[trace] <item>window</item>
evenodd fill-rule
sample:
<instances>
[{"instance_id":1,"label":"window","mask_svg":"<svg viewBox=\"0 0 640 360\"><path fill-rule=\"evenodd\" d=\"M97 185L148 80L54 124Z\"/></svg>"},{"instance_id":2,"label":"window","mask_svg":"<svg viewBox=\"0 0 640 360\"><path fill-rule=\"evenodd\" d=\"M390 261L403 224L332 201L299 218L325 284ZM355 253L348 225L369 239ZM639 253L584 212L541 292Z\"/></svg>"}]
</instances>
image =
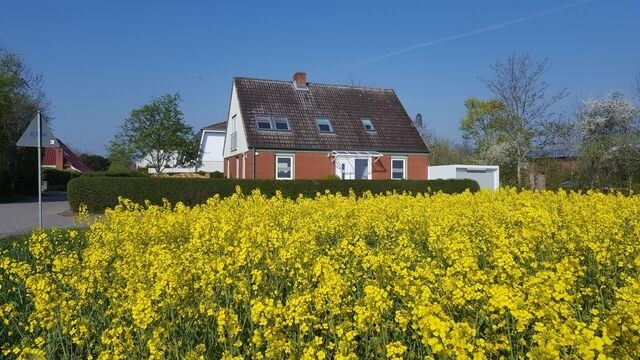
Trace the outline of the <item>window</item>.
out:
<instances>
[{"instance_id":1,"label":"window","mask_svg":"<svg viewBox=\"0 0 640 360\"><path fill-rule=\"evenodd\" d=\"M276 155L276 179L283 180L293 180L293 155Z\"/></svg>"},{"instance_id":2,"label":"window","mask_svg":"<svg viewBox=\"0 0 640 360\"><path fill-rule=\"evenodd\" d=\"M290 131L289 123L287 118L285 117L272 117L272 119L274 124L275 130L284 131Z\"/></svg>"},{"instance_id":3,"label":"window","mask_svg":"<svg viewBox=\"0 0 640 360\"><path fill-rule=\"evenodd\" d=\"M317 127L320 132L333 132L333 129L329 118L321 117L315 118L315 119Z\"/></svg>"},{"instance_id":4,"label":"window","mask_svg":"<svg viewBox=\"0 0 640 360\"><path fill-rule=\"evenodd\" d=\"M376 130L375 129L371 120L372 119L367 118L363 118L361 119L363 127L366 131L368 131L372 132Z\"/></svg>"},{"instance_id":5,"label":"window","mask_svg":"<svg viewBox=\"0 0 640 360\"><path fill-rule=\"evenodd\" d=\"M237 132L233 132L230 137L230 150L233 151L237 150Z\"/></svg>"},{"instance_id":6,"label":"window","mask_svg":"<svg viewBox=\"0 0 640 360\"><path fill-rule=\"evenodd\" d=\"M258 129L261 130L272 130L272 127L271 118L267 116L256 116L256 124Z\"/></svg>"},{"instance_id":7,"label":"window","mask_svg":"<svg viewBox=\"0 0 640 360\"><path fill-rule=\"evenodd\" d=\"M237 124L236 115L233 115L231 121L231 128L232 130L230 138L230 150L234 152L237 148Z\"/></svg>"},{"instance_id":8,"label":"window","mask_svg":"<svg viewBox=\"0 0 640 360\"><path fill-rule=\"evenodd\" d=\"M288 118L283 116L271 116L261 115L255 117L256 125L258 130L277 131L291 131L290 124L289 126Z\"/></svg>"},{"instance_id":9,"label":"window","mask_svg":"<svg viewBox=\"0 0 640 360\"><path fill-rule=\"evenodd\" d=\"M406 178L406 174L405 159L391 159L391 178L394 179L404 179Z\"/></svg>"}]
</instances>

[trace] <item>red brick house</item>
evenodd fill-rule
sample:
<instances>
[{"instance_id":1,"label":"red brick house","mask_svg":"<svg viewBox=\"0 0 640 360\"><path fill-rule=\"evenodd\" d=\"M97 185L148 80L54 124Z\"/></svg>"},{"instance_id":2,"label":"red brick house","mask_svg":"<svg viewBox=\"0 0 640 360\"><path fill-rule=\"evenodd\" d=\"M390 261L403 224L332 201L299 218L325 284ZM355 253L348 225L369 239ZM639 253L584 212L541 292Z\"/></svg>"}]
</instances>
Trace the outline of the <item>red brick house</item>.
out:
<instances>
[{"instance_id":1,"label":"red brick house","mask_svg":"<svg viewBox=\"0 0 640 360\"><path fill-rule=\"evenodd\" d=\"M42 160L42 166L46 168L54 168L60 170L66 170L80 172L86 172L90 171L90 168L82 162L78 156L59 139L56 139L60 146L55 148L49 147L44 148L44 152Z\"/></svg>"},{"instance_id":2,"label":"red brick house","mask_svg":"<svg viewBox=\"0 0 640 360\"><path fill-rule=\"evenodd\" d=\"M428 157L429 150L393 90L387 89L307 83L305 73L296 73L292 81L264 80L238 77L233 80L225 143L223 152L225 176L229 178L258 179L319 179L334 175L342 179L427 179Z\"/></svg>"}]
</instances>

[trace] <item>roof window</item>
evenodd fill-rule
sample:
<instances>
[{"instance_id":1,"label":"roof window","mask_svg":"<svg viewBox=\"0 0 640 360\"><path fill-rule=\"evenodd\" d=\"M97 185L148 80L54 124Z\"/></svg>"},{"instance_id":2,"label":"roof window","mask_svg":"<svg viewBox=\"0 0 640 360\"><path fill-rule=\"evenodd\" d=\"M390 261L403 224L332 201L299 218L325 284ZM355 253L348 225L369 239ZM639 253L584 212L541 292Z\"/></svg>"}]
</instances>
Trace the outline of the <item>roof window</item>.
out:
<instances>
[{"instance_id":1,"label":"roof window","mask_svg":"<svg viewBox=\"0 0 640 360\"><path fill-rule=\"evenodd\" d=\"M260 115L255 117L256 124L257 130L272 131L292 131L287 117L281 116L272 116Z\"/></svg>"},{"instance_id":2,"label":"roof window","mask_svg":"<svg viewBox=\"0 0 640 360\"><path fill-rule=\"evenodd\" d=\"M329 118L325 117L316 117L315 120L319 132L324 133L329 133L333 132L333 129Z\"/></svg>"},{"instance_id":3,"label":"roof window","mask_svg":"<svg viewBox=\"0 0 640 360\"><path fill-rule=\"evenodd\" d=\"M367 118L362 118L361 120L363 127L366 130L364 131L372 132L376 131L375 127L374 127L372 122L371 119Z\"/></svg>"},{"instance_id":4,"label":"roof window","mask_svg":"<svg viewBox=\"0 0 640 360\"><path fill-rule=\"evenodd\" d=\"M273 125L274 123L275 130L282 131L291 131L290 126L287 118L285 117L272 117Z\"/></svg>"}]
</instances>

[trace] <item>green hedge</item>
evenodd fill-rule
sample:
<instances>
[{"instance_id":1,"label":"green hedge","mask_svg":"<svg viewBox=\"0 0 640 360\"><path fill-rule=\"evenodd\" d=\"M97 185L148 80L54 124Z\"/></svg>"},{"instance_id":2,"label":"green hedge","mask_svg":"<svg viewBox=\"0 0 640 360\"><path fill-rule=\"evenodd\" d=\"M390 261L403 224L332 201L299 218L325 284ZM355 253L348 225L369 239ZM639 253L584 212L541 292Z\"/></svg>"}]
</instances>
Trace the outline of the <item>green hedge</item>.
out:
<instances>
[{"instance_id":1,"label":"green hedge","mask_svg":"<svg viewBox=\"0 0 640 360\"><path fill-rule=\"evenodd\" d=\"M57 190L66 191L68 182L73 178L81 176L81 174L76 172L70 171L60 170L52 168L43 168L43 181L47 181L47 190Z\"/></svg>"},{"instance_id":2,"label":"green hedge","mask_svg":"<svg viewBox=\"0 0 640 360\"><path fill-rule=\"evenodd\" d=\"M202 203L215 194L226 197L235 193L236 186L240 186L245 194L258 187L264 195L273 196L279 189L285 197L296 198L301 194L307 197L314 197L317 192L328 190L333 193L348 194L351 188L358 196L367 191L377 194L389 191L419 193L434 192L459 193L467 189L475 192L480 188L475 180L423 180L419 181L407 180L400 181L394 180L305 180L285 181L263 180L211 179L136 178L94 177L78 177L68 183L68 197L71 209L78 209L80 204L86 204L90 212L101 212L106 208L116 206L119 195L139 203L149 200L153 204L161 204L163 197L173 204L180 201L190 206Z\"/></svg>"},{"instance_id":3,"label":"green hedge","mask_svg":"<svg viewBox=\"0 0 640 360\"><path fill-rule=\"evenodd\" d=\"M94 171L81 174L84 177L150 177L146 169L140 169L142 170L118 171L114 171L110 170L104 171Z\"/></svg>"}]
</instances>

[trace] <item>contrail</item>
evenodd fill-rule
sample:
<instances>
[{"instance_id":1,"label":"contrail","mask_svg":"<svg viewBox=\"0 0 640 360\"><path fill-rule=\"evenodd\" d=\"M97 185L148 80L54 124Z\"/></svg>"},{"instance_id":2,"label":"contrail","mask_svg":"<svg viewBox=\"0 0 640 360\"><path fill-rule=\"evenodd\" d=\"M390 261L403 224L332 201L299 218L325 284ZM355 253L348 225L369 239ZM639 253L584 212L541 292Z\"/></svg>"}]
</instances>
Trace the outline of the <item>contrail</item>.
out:
<instances>
[{"instance_id":1,"label":"contrail","mask_svg":"<svg viewBox=\"0 0 640 360\"><path fill-rule=\"evenodd\" d=\"M458 39L482 33L516 24L552 14L593 1L594 0L580 0L566 5L539 12L523 17L499 23L474 30L431 41L395 51L348 65L344 68L349 68L373 62L411 51L417 49Z\"/></svg>"}]
</instances>

